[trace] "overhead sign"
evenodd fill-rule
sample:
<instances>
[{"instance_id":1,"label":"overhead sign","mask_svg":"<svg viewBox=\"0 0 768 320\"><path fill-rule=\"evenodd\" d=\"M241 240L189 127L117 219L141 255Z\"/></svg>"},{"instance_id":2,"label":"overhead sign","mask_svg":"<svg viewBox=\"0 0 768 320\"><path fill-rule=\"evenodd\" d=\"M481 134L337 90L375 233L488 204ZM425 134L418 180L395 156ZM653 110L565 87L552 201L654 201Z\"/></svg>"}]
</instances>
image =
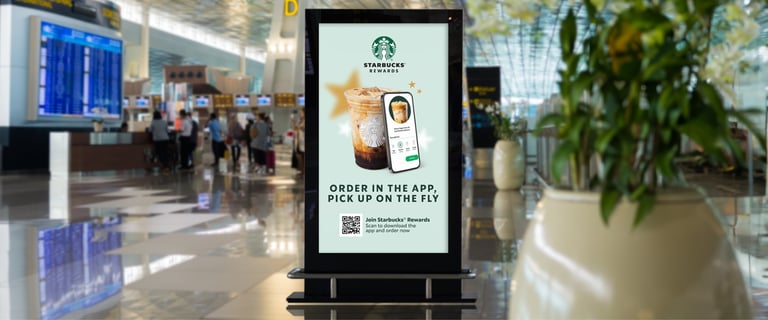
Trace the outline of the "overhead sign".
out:
<instances>
[{"instance_id":1,"label":"overhead sign","mask_svg":"<svg viewBox=\"0 0 768 320\"><path fill-rule=\"evenodd\" d=\"M22 6L50 12L106 27L115 30L121 30L121 16L120 7L116 4L110 1L85 0L0 0L1 5L9 4Z\"/></svg>"},{"instance_id":2,"label":"overhead sign","mask_svg":"<svg viewBox=\"0 0 768 320\"><path fill-rule=\"evenodd\" d=\"M287 16L294 16L298 13L299 3L298 5L298 0L285 0L284 9L284 15Z\"/></svg>"}]
</instances>

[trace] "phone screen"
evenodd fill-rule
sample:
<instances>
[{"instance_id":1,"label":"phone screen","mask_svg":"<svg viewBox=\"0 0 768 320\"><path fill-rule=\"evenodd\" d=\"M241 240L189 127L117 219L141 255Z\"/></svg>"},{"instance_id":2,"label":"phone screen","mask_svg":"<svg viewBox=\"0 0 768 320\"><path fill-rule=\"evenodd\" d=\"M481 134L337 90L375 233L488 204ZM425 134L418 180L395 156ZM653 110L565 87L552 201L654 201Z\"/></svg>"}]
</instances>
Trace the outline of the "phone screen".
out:
<instances>
[{"instance_id":1,"label":"phone screen","mask_svg":"<svg viewBox=\"0 0 768 320\"><path fill-rule=\"evenodd\" d=\"M418 143L415 114L415 106L413 102L413 96L407 92L390 92L382 95L382 101L383 111L386 120L388 148L388 158L389 166L392 172L400 172L417 168L420 166L420 155Z\"/></svg>"}]
</instances>

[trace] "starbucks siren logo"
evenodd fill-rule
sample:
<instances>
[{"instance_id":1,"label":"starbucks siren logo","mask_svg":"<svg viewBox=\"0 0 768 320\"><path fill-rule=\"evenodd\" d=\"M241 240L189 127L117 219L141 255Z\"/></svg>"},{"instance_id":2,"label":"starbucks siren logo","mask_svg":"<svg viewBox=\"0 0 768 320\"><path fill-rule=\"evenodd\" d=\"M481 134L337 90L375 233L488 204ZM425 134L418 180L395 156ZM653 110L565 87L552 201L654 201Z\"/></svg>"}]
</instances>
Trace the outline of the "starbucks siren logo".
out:
<instances>
[{"instance_id":1,"label":"starbucks siren logo","mask_svg":"<svg viewBox=\"0 0 768 320\"><path fill-rule=\"evenodd\" d=\"M375 39L371 45L372 54L375 60L371 61L366 61L361 65L370 73L398 73L405 67L406 63L399 61L395 61L394 58L397 48L395 41L391 38L387 36L380 36Z\"/></svg>"},{"instance_id":2,"label":"starbucks siren logo","mask_svg":"<svg viewBox=\"0 0 768 320\"><path fill-rule=\"evenodd\" d=\"M395 54L396 50L396 44L394 40L389 37L385 36L380 36L374 40L371 46L374 57L383 62L386 61L391 60Z\"/></svg>"}]
</instances>

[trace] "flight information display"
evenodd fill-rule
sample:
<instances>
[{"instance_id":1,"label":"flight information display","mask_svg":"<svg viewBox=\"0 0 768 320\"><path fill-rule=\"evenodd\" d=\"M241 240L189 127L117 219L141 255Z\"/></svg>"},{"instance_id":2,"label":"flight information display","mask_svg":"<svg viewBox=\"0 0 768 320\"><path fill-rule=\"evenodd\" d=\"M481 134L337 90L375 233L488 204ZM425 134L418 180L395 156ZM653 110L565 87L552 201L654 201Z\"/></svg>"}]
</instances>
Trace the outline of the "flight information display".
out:
<instances>
[{"instance_id":1,"label":"flight information display","mask_svg":"<svg viewBox=\"0 0 768 320\"><path fill-rule=\"evenodd\" d=\"M109 118L120 119L123 100L122 91L122 40L98 35L47 22L41 20L38 84L38 101L37 108L39 117Z\"/></svg>"},{"instance_id":2,"label":"flight information display","mask_svg":"<svg viewBox=\"0 0 768 320\"><path fill-rule=\"evenodd\" d=\"M63 226L38 230L38 269L39 279L40 319L58 319L68 314L97 304L119 293L123 285L123 272L122 255L107 254L107 252L122 247L122 235L109 229L120 225L123 220L119 217L106 217L100 223L92 222L73 223Z\"/></svg>"}]
</instances>

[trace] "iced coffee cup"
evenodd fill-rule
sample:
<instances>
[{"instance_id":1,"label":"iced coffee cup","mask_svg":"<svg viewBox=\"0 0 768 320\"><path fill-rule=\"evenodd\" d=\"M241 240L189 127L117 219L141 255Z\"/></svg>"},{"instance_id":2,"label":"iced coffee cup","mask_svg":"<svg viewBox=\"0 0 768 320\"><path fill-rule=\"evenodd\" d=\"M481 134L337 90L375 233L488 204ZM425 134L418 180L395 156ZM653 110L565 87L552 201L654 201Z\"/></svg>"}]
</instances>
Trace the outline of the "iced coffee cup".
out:
<instances>
[{"instance_id":1,"label":"iced coffee cup","mask_svg":"<svg viewBox=\"0 0 768 320\"><path fill-rule=\"evenodd\" d=\"M385 140L385 128L383 109L381 102L381 96L383 93L393 91L375 87L368 88L354 88L348 90L344 93L348 103L352 130L352 139L356 164L361 167L367 169L382 169L388 167Z\"/></svg>"},{"instance_id":2,"label":"iced coffee cup","mask_svg":"<svg viewBox=\"0 0 768 320\"><path fill-rule=\"evenodd\" d=\"M393 114L393 120L396 122L401 124L406 122L408 120L407 111L407 102L403 101L393 101L392 103L391 101L391 106Z\"/></svg>"}]
</instances>

